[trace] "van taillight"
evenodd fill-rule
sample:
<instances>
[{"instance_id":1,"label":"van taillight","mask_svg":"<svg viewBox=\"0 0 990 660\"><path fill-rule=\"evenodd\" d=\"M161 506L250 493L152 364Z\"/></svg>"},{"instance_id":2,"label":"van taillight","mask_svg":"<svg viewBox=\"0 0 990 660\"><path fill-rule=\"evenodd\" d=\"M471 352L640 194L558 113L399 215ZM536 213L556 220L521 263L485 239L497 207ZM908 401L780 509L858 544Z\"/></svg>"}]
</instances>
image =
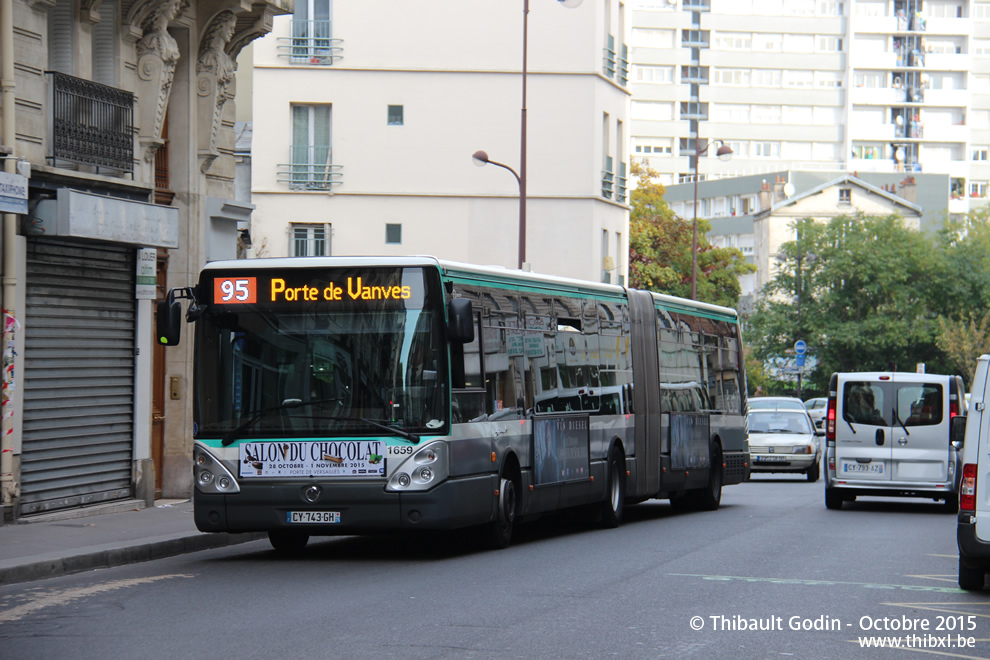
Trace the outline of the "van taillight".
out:
<instances>
[{"instance_id":1,"label":"van taillight","mask_svg":"<svg viewBox=\"0 0 990 660\"><path fill-rule=\"evenodd\" d=\"M965 464L963 468L962 477L960 484L960 491L959 510L975 512L976 506L977 464Z\"/></svg>"},{"instance_id":2,"label":"van taillight","mask_svg":"<svg viewBox=\"0 0 990 660\"><path fill-rule=\"evenodd\" d=\"M959 413L958 404L959 403L955 400L950 401L950 406L949 411L950 419L958 415Z\"/></svg>"},{"instance_id":3,"label":"van taillight","mask_svg":"<svg viewBox=\"0 0 990 660\"><path fill-rule=\"evenodd\" d=\"M826 442L835 442L836 420L836 398L830 397L828 400L826 418Z\"/></svg>"}]
</instances>

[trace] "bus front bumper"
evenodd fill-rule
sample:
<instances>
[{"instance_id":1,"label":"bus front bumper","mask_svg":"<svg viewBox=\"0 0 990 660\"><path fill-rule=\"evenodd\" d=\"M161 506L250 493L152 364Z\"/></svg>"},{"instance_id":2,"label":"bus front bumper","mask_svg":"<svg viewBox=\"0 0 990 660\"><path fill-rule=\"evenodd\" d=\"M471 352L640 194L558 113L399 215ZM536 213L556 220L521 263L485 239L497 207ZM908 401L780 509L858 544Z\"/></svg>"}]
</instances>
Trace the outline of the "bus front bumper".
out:
<instances>
[{"instance_id":1,"label":"bus front bumper","mask_svg":"<svg viewBox=\"0 0 990 660\"><path fill-rule=\"evenodd\" d=\"M497 475L479 475L448 480L428 491L408 492L386 492L384 481L356 483L311 481L274 484L241 482L241 492L234 494L208 494L194 490L194 515L197 528L204 532L263 532L277 530L291 530L315 536L345 535L407 530L445 530L485 523L493 519L498 498L495 494L498 482ZM340 522L300 523L289 522L295 512L321 513L321 519L332 519ZM304 494L314 484L321 490L316 502L307 501Z\"/></svg>"}]
</instances>

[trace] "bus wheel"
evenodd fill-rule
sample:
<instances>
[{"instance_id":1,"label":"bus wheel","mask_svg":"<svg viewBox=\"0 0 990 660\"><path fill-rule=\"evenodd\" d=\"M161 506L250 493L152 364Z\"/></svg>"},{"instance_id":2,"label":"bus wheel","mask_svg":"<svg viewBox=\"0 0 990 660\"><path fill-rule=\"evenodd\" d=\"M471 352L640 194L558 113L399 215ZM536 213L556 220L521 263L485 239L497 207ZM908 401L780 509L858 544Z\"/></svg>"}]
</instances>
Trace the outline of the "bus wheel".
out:
<instances>
[{"instance_id":1,"label":"bus wheel","mask_svg":"<svg viewBox=\"0 0 990 660\"><path fill-rule=\"evenodd\" d=\"M983 589L985 582L985 570L982 568L972 568L964 564L962 557L959 558L958 579L958 583L961 589L969 591L977 591Z\"/></svg>"},{"instance_id":2,"label":"bus wheel","mask_svg":"<svg viewBox=\"0 0 990 660\"><path fill-rule=\"evenodd\" d=\"M309 535L304 533L278 530L268 531L270 543L277 552L286 554L299 552L303 550L307 544L309 539Z\"/></svg>"},{"instance_id":3,"label":"bus wheel","mask_svg":"<svg viewBox=\"0 0 990 660\"><path fill-rule=\"evenodd\" d=\"M607 468L606 499L601 505L601 526L605 528L614 528L619 526L623 517L625 493L625 483L624 464L617 449L613 449L610 453Z\"/></svg>"},{"instance_id":4,"label":"bus wheel","mask_svg":"<svg viewBox=\"0 0 990 660\"><path fill-rule=\"evenodd\" d=\"M489 546L494 549L501 549L507 547L511 542L516 513L516 491L514 482L510 479L503 477L500 481L498 508L498 518L487 525L487 541Z\"/></svg>"},{"instance_id":5,"label":"bus wheel","mask_svg":"<svg viewBox=\"0 0 990 660\"><path fill-rule=\"evenodd\" d=\"M698 491L696 502L697 509L707 511L713 511L719 509L723 481L722 466L722 453L719 443L714 443L711 450L709 483L707 487Z\"/></svg>"}]
</instances>

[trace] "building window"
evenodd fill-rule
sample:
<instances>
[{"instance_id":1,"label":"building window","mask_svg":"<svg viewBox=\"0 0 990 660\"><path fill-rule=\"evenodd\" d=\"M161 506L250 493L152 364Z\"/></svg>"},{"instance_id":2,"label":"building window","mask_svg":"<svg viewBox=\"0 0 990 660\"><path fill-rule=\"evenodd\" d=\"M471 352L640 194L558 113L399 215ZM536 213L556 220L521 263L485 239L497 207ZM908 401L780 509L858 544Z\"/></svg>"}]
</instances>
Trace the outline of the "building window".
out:
<instances>
[{"instance_id":1,"label":"building window","mask_svg":"<svg viewBox=\"0 0 990 660\"><path fill-rule=\"evenodd\" d=\"M984 146L973 146L971 150L971 160L976 161L988 161L988 151L990 151L990 147Z\"/></svg>"},{"instance_id":2,"label":"building window","mask_svg":"<svg viewBox=\"0 0 990 660\"><path fill-rule=\"evenodd\" d=\"M385 240L385 244L393 244L397 245L402 243L402 224L392 224L390 223L385 226L386 231Z\"/></svg>"},{"instance_id":3,"label":"building window","mask_svg":"<svg viewBox=\"0 0 990 660\"><path fill-rule=\"evenodd\" d=\"M765 142L753 141L753 157L760 158L780 158L780 142Z\"/></svg>"},{"instance_id":4,"label":"building window","mask_svg":"<svg viewBox=\"0 0 990 660\"><path fill-rule=\"evenodd\" d=\"M990 3L986 3L976 2L973 6L973 17L977 19L990 19Z\"/></svg>"},{"instance_id":5,"label":"building window","mask_svg":"<svg viewBox=\"0 0 990 660\"><path fill-rule=\"evenodd\" d=\"M387 121L388 125L400 126L404 124L404 106L400 105L387 105Z\"/></svg>"},{"instance_id":6,"label":"building window","mask_svg":"<svg viewBox=\"0 0 990 660\"><path fill-rule=\"evenodd\" d=\"M297 257L312 256L330 256L329 230L326 224L292 224L290 228L291 234L291 256Z\"/></svg>"},{"instance_id":7,"label":"building window","mask_svg":"<svg viewBox=\"0 0 990 660\"><path fill-rule=\"evenodd\" d=\"M293 125L292 130L290 188L297 190L330 190L333 171L331 145L331 106L311 106L297 105L292 108Z\"/></svg>"},{"instance_id":8,"label":"building window","mask_svg":"<svg viewBox=\"0 0 990 660\"><path fill-rule=\"evenodd\" d=\"M851 189L847 188L839 188L839 204L851 204Z\"/></svg>"},{"instance_id":9,"label":"building window","mask_svg":"<svg viewBox=\"0 0 990 660\"><path fill-rule=\"evenodd\" d=\"M673 82L673 67L667 66L653 66L633 65L633 81L639 83L669 83Z\"/></svg>"},{"instance_id":10,"label":"building window","mask_svg":"<svg viewBox=\"0 0 990 660\"><path fill-rule=\"evenodd\" d=\"M292 63L332 64L335 56L338 56L339 47L335 45L338 41L332 38L331 10L331 0L298 0L294 5L294 13L291 25L292 34L291 59Z\"/></svg>"},{"instance_id":11,"label":"building window","mask_svg":"<svg viewBox=\"0 0 990 660\"><path fill-rule=\"evenodd\" d=\"M987 197L988 182L984 181L972 181L969 186L969 196L975 198L983 198Z\"/></svg>"},{"instance_id":12,"label":"building window","mask_svg":"<svg viewBox=\"0 0 990 660\"><path fill-rule=\"evenodd\" d=\"M819 36L818 47L819 52L839 52L843 50L843 42L842 38L833 36Z\"/></svg>"},{"instance_id":13,"label":"building window","mask_svg":"<svg viewBox=\"0 0 990 660\"><path fill-rule=\"evenodd\" d=\"M636 138L634 141L634 153L638 154L657 155L671 155L672 151L672 142L670 138Z\"/></svg>"}]
</instances>

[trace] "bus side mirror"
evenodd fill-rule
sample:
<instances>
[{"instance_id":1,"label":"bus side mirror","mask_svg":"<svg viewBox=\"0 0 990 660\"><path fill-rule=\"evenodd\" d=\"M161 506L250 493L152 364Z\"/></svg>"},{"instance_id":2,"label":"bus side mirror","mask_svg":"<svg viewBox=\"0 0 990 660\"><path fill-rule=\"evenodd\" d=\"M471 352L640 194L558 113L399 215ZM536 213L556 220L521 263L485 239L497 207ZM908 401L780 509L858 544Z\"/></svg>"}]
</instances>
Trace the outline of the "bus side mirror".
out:
<instances>
[{"instance_id":1,"label":"bus side mirror","mask_svg":"<svg viewBox=\"0 0 990 660\"><path fill-rule=\"evenodd\" d=\"M448 305L448 313L447 334L449 341L465 344L474 341L474 323L471 300L463 298L452 298Z\"/></svg>"},{"instance_id":2,"label":"bus side mirror","mask_svg":"<svg viewBox=\"0 0 990 660\"><path fill-rule=\"evenodd\" d=\"M956 449L962 449L964 445L965 432L967 420L967 416L957 415L951 419L950 426L950 444Z\"/></svg>"},{"instance_id":3,"label":"bus side mirror","mask_svg":"<svg viewBox=\"0 0 990 660\"><path fill-rule=\"evenodd\" d=\"M182 312L180 303L170 294L167 299L158 303L156 309L156 340L158 344L169 346L178 345L180 341Z\"/></svg>"}]
</instances>

